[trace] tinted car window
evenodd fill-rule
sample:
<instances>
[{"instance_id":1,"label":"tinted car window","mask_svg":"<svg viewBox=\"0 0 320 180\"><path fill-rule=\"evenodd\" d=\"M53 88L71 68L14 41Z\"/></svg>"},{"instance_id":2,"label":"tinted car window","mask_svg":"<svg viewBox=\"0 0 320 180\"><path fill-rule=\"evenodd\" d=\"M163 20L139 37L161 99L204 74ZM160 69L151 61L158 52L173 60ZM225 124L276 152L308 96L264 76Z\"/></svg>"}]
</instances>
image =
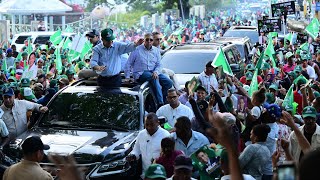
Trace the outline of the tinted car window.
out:
<instances>
[{"instance_id":1,"label":"tinted car window","mask_svg":"<svg viewBox=\"0 0 320 180\"><path fill-rule=\"evenodd\" d=\"M41 44L46 44L47 40L48 42L50 38L50 36L39 36L35 39L34 44L38 44L36 43Z\"/></svg>"},{"instance_id":2,"label":"tinted car window","mask_svg":"<svg viewBox=\"0 0 320 180\"><path fill-rule=\"evenodd\" d=\"M226 56L229 62L229 64L235 64L236 62L236 58L233 54L231 49L229 49L228 51L227 49Z\"/></svg>"},{"instance_id":3,"label":"tinted car window","mask_svg":"<svg viewBox=\"0 0 320 180\"><path fill-rule=\"evenodd\" d=\"M240 53L242 59L243 58L244 58L245 55L244 50L244 46L242 45L237 44L236 46Z\"/></svg>"},{"instance_id":4,"label":"tinted car window","mask_svg":"<svg viewBox=\"0 0 320 180\"><path fill-rule=\"evenodd\" d=\"M212 61L215 57L216 54L212 52L208 51L185 51L176 53L175 52L167 53L164 55L161 61L164 68L172 69L175 73L180 74L197 73L201 73L204 69L205 65L208 61Z\"/></svg>"},{"instance_id":5,"label":"tinted car window","mask_svg":"<svg viewBox=\"0 0 320 180\"><path fill-rule=\"evenodd\" d=\"M20 36L16 39L15 43L18 44L24 44L24 41L28 38L32 36Z\"/></svg>"},{"instance_id":6,"label":"tinted car window","mask_svg":"<svg viewBox=\"0 0 320 180\"><path fill-rule=\"evenodd\" d=\"M227 30L223 36L224 37L244 37L246 36L250 38L248 39L250 39L252 43L258 42L258 33L257 31L253 31L237 30L228 30L228 32Z\"/></svg>"},{"instance_id":7,"label":"tinted car window","mask_svg":"<svg viewBox=\"0 0 320 180\"><path fill-rule=\"evenodd\" d=\"M131 130L139 130L139 113L140 115L139 106L139 101L137 96L130 95L117 92L118 93L86 93L81 92L77 93L63 93L58 95L49 106L49 112L44 117L38 126L56 126L63 125L69 127L77 127L84 128L92 126L99 128L109 128Z\"/></svg>"}]
</instances>

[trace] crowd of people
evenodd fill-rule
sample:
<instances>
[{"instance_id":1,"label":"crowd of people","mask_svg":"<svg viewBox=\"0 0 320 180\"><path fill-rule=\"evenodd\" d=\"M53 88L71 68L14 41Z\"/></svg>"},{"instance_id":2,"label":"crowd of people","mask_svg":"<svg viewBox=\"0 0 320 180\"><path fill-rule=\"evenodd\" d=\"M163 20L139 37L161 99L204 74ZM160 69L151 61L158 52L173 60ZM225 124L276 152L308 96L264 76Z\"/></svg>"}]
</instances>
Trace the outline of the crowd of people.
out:
<instances>
[{"instance_id":1,"label":"crowd of people","mask_svg":"<svg viewBox=\"0 0 320 180\"><path fill-rule=\"evenodd\" d=\"M116 29L108 28L101 31L93 30L85 34L92 45L92 52L74 57L72 50L56 44L48 43L44 50L37 46L30 50L27 40L24 48L17 50L14 44L1 48L0 56L2 69L0 82L1 90L0 128L1 132L0 156L4 157L3 149L12 138L16 138L35 124L30 119L32 111L47 112L47 104L57 91L84 77L97 76L97 85L115 88L122 85L121 71L125 73L125 81L141 83L148 81L156 97L158 107L156 112L151 112L146 115L144 123L145 129L140 131L132 151L127 158L128 162L136 161L141 158L142 164L141 179L227 179L246 179L269 180L276 178L283 179L305 179L314 179L320 152L317 148L320 147L320 90L320 51L317 47L320 38L298 38L295 42L265 33L260 35L261 42L255 42L250 58L246 60L245 72L239 77L224 75L213 65L211 60L203 67L203 71L196 79L198 86L193 85L194 80L187 81L184 89L177 88L174 76L161 68L161 55L168 51L175 45L187 42L202 42L212 39L218 32L222 34L232 25L251 25L248 19L241 22L235 19L241 18L231 10L225 13L230 18L220 19L222 11L212 13L208 20L189 22L184 26L169 22L169 29L156 27L153 33L149 33L145 30L120 32ZM21 162L7 169L3 179L52 179L51 175L44 172L38 164L44 157L43 151L49 148L37 137L31 137L23 142L22 147L24 158ZM58 174L61 179L82 179L73 159L66 160L54 155L51 159L62 169ZM264 52L270 47L275 51L271 56ZM160 124L159 117L165 118L168 122ZM292 162L291 166L281 166ZM61 167L61 162L68 165Z\"/></svg>"}]
</instances>

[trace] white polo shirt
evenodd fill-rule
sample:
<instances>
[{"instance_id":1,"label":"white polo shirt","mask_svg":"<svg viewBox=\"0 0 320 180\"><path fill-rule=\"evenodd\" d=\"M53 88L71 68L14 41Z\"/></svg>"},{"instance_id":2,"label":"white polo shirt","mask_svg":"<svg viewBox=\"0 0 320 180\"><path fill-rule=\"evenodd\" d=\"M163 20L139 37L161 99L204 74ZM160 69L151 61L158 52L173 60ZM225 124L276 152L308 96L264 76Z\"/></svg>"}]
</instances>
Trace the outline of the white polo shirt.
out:
<instances>
[{"instance_id":1,"label":"white polo shirt","mask_svg":"<svg viewBox=\"0 0 320 180\"><path fill-rule=\"evenodd\" d=\"M180 103L178 107L174 109L169 105L171 104L167 104L161 107L157 110L156 114L158 117L163 116L167 119L170 126L173 127L176 122L176 119L182 116L186 116L187 117L191 120L194 118L194 114L192 110L188 107Z\"/></svg>"}]
</instances>

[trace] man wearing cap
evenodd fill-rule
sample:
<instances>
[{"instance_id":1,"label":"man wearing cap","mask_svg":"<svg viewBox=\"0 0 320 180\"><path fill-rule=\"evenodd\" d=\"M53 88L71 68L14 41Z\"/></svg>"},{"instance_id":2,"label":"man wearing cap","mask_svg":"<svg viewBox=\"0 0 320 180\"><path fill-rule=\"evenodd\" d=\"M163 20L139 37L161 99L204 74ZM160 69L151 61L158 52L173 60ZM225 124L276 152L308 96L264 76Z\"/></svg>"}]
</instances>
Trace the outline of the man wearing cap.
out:
<instances>
[{"instance_id":1,"label":"man wearing cap","mask_svg":"<svg viewBox=\"0 0 320 180\"><path fill-rule=\"evenodd\" d=\"M60 78L58 82L59 86L59 89L61 89L69 85L69 80L65 78L61 78L61 80Z\"/></svg>"},{"instance_id":2,"label":"man wearing cap","mask_svg":"<svg viewBox=\"0 0 320 180\"><path fill-rule=\"evenodd\" d=\"M94 29L91 30L91 31L86 34L87 39L88 38L90 42L93 46L94 47L98 44L102 43L101 42L100 37L100 32Z\"/></svg>"},{"instance_id":3,"label":"man wearing cap","mask_svg":"<svg viewBox=\"0 0 320 180\"><path fill-rule=\"evenodd\" d=\"M22 78L21 81L20 85L21 83L21 87L30 87L30 82L31 84L30 79L26 78Z\"/></svg>"},{"instance_id":4,"label":"man wearing cap","mask_svg":"<svg viewBox=\"0 0 320 180\"><path fill-rule=\"evenodd\" d=\"M183 155L181 155L177 157L174 162L174 173L172 177L171 178L167 178L167 180L183 179L184 180L197 180L193 178L192 179L193 166L191 158Z\"/></svg>"},{"instance_id":5,"label":"man wearing cap","mask_svg":"<svg viewBox=\"0 0 320 180\"><path fill-rule=\"evenodd\" d=\"M253 64L248 64L246 67L246 73L249 72L251 72L253 74L255 70L255 68ZM239 81L243 84L249 84L251 83L247 83L246 78L248 77L245 75L241 77ZM258 83L262 82L263 80L261 76L259 75L258 74L257 79Z\"/></svg>"},{"instance_id":6,"label":"man wearing cap","mask_svg":"<svg viewBox=\"0 0 320 180\"><path fill-rule=\"evenodd\" d=\"M294 54L291 52L287 52L285 56L285 57L287 60L287 64L285 64L283 68L283 72L287 73L294 70L294 69L296 65L294 62Z\"/></svg>"},{"instance_id":7,"label":"man wearing cap","mask_svg":"<svg viewBox=\"0 0 320 180\"><path fill-rule=\"evenodd\" d=\"M6 52L6 59L7 67L10 67L14 65L14 60L15 60L13 56L13 50L10 48L8 48Z\"/></svg>"},{"instance_id":8,"label":"man wearing cap","mask_svg":"<svg viewBox=\"0 0 320 180\"><path fill-rule=\"evenodd\" d=\"M302 58L302 69L307 72L308 76L309 74L309 79L317 80L316 79L318 78L315 72L315 69L308 64L308 60L309 62L308 57L309 59L308 55L304 55L300 58Z\"/></svg>"},{"instance_id":9,"label":"man wearing cap","mask_svg":"<svg viewBox=\"0 0 320 180\"><path fill-rule=\"evenodd\" d=\"M34 94L36 98L37 99L41 99L39 98L43 97L43 93L44 89L42 84L40 83L35 83L32 87L33 92L34 90Z\"/></svg>"},{"instance_id":10,"label":"man wearing cap","mask_svg":"<svg viewBox=\"0 0 320 180\"><path fill-rule=\"evenodd\" d=\"M31 110L35 110L44 113L49 109L45 106L24 100L19 100L15 99L15 97L14 92L12 88L5 88L3 91L3 103L0 108L4 111L2 118L6 125L9 131L10 135L10 137L16 137L20 135L24 132L27 131L29 123L27 119L27 111Z\"/></svg>"},{"instance_id":11,"label":"man wearing cap","mask_svg":"<svg viewBox=\"0 0 320 180\"><path fill-rule=\"evenodd\" d=\"M312 149L316 149L316 148L320 147L320 141L319 143L320 135L320 126L316 124L316 117L317 113L315 108L311 106L307 106L303 109L302 113L302 117L304 121L304 125L299 128L299 129L304 135L310 144ZM291 132L289 139L290 143L290 150L292 155L295 162L299 162L299 161L304 154L303 153L300 146L299 146L297 138L294 132Z\"/></svg>"},{"instance_id":12,"label":"man wearing cap","mask_svg":"<svg viewBox=\"0 0 320 180\"><path fill-rule=\"evenodd\" d=\"M53 180L53 178L50 173L46 172L48 171L43 170L39 164L39 162L41 162L44 157L44 150L47 150L51 148L49 146L44 144L38 136L31 136L33 137L29 137L22 143L23 159L18 163L13 165L6 169L3 176L3 180L19 180L24 179L29 180Z\"/></svg>"},{"instance_id":13,"label":"man wearing cap","mask_svg":"<svg viewBox=\"0 0 320 180\"><path fill-rule=\"evenodd\" d=\"M37 99L34 94L31 88L29 87L23 87L25 88L20 88L20 91L21 99L24 99L31 102L37 102Z\"/></svg>"},{"instance_id":14,"label":"man wearing cap","mask_svg":"<svg viewBox=\"0 0 320 180\"><path fill-rule=\"evenodd\" d=\"M137 140L130 155L127 158L128 162L133 161L137 159L141 156L142 160L142 166L143 172L142 177L144 177L144 173L145 171L153 162L156 159L160 156L161 148L161 140L166 137L170 136L170 133L164 129L159 126L159 121L157 115L154 113L148 113L145 119L145 129L139 132L138 137L137 135Z\"/></svg>"},{"instance_id":15,"label":"man wearing cap","mask_svg":"<svg viewBox=\"0 0 320 180\"><path fill-rule=\"evenodd\" d=\"M136 50L131 53L125 68L125 76L127 80L129 80L131 71L132 72L134 80L141 84L147 81L151 84L151 87L156 97L157 103L159 106L164 104L166 100L166 92L172 87L173 83L168 77L161 73L161 64L160 60L161 60L160 50L152 46L153 38L152 33L148 33L144 35L144 44L137 47Z\"/></svg>"},{"instance_id":16,"label":"man wearing cap","mask_svg":"<svg viewBox=\"0 0 320 180\"><path fill-rule=\"evenodd\" d=\"M166 175L166 171L164 167L160 164L153 164L148 167L148 168L145 172L145 176L144 180L154 180L152 179L161 180L165 180L167 179Z\"/></svg>"},{"instance_id":17,"label":"man wearing cap","mask_svg":"<svg viewBox=\"0 0 320 180\"><path fill-rule=\"evenodd\" d=\"M75 74L74 70L72 69L68 69L66 72L66 74L68 78L70 84L74 82L75 82L74 74Z\"/></svg>"},{"instance_id":18,"label":"man wearing cap","mask_svg":"<svg viewBox=\"0 0 320 180\"><path fill-rule=\"evenodd\" d=\"M214 67L210 64L212 64L212 61L208 61L206 65L204 71L199 74L198 79L200 83L206 90L209 94L212 90L213 87L217 92L218 90L218 82L216 77L214 73Z\"/></svg>"},{"instance_id":19,"label":"man wearing cap","mask_svg":"<svg viewBox=\"0 0 320 180\"><path fill-rule=\"evenodd\" d=\"M137 42L128 44L117 42L112 42L115 38L113 34L113 30L108 28L101 31L102 43L96 45L93 49L93 54L90 63L91 68L96 71L99 75L97 81L99 86L116 87L120 87L122 82L120 74L121 68L121 56L122 54L131 52L135 50L137 46L143 44L143 39L139 39Z\"/></svg>"}]
</instances>

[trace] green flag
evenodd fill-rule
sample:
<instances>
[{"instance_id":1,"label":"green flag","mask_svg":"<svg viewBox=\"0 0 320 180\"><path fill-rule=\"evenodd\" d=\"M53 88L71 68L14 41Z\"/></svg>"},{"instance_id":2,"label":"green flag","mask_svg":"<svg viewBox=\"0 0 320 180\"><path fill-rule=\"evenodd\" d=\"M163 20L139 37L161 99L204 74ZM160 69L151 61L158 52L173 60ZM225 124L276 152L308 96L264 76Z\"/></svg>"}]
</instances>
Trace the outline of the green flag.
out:
<instances>
[{"instance_id":1,"label":"green flag","mask_svg":"<svg viewBox=\"0 0 320 180\"><path fill-rule=\"evenodd\" d=\"M305 51L309 52L309 47L308 43L302 43L304 44L300 45L300 49Z\"/></svg>"},{"instance_id":2,"label":"green flag","mask_svg":"<svg viewBox=\"0 0 320 180\"><path fill-rule=\"evenodd\" d=\"M264 53L263 51L260 55L260 56L256 64L256 69L260 70L264 60Z\"/></svg>"},{"instance_id":3,"label":"green flag","mask_svg":"<svg viewBox=\"0 0 320 180\"><path fill-rule=\"evenodd\" d=\"M294 33L287 33L289 34L285 35L285 40L287 40L291 43L289 44L293 44L293 41ZM285 44L286 44L286 43L285 42Z\"/></svg>"},{"instance_id":4,"label":"green flag","mask_svg":"<svg viewBox=\"0 0 320 180\"><path fill-rule=\"evenodd\" d=\"M1 70L5 72L6 74L7 72L7 65L6 58L4 59L2 59L2 65Z\"/></svg>"},{"instance_id":5,"label":"green flag","mask_svg":"<svg viewBox=\"0 0 320 180\"><path fill-rule=\"evenodd\" d=\"M319 22L317 18L313 18L311 22L309 24L305 29L306 32L314 39L318 36L319 30Z\"/></svg>"},{"instance_id":6,"label":"green flag","mask_svg":"<svg viewBox=\"0 0 320 180\"><path fill-rule=\"evenodd\" d=\"M71 49L72 43L72 42L68 37L64 42L63 47L61 48L65 49L67 48Z\"/></svg>"},{"instance_id":7,"label":"green flag","mask_svg":"<svg viewBox=\"0 0 320 180\"><path fill-rule=\"evenodd\" d=\"M294 85L292 84L289 89L286 95L282 104L283 107L289 106L293 106L294 99L294 95L293 90Z\"/></svg>"},{"instance_id":8,"label":"green flag","mask_svg":"<svg viewBox=\"0 0 320 180\"><path fill-rule=\"evenodd\" d=\"M55 53L56 57L55 61L56 65L56 68L58 72L58 74L61 74L62 70L62 62L60 52L60 48L56 48Z\"/></svg>"},{"instance_id":9,"label":"green flag","mask_svg":"<svg viewBox=\"0 0 320 180\"><path fill-rule=\"evenodd\" d=\"M16 58L16 59L21 60L22 58L22 54L23 53L19 52Z\"/></svg>"},{"instance_id":10,"label":"green flag","mask_svg":"<svg viewBox=\"0 0 320 180\"><path fill-rule=\"evenodd\" d=\"M225 55L221 47L219 47L219 51L216 55L212 63L212 66L215 67L222 66L224 73L229 74L227 75L233 76L233 73L226 57L225 56Z\"/></svg>"},{"instance_id":11,"label":"green flag","mask_svg":"<svg viewBox=\"0 0 320 180\"><path fill-rule=\"evenodd\" d=\"M69 33L73 33L73 29L69 26L67 26L67 27L64 31Z\"/></svg>"},{"instance_id":12,"label":"green flag","mask_svg":"<svg viewBox=\"0 0 320 180\"><path fill-rule=\"evenodd\" d=\"M301 75L296 78L293 82L293 84L297 84L297 83L300 79L304 81L305 81L306 84L308 80L301 74Z\"/></svg>"},{"instance_id":13,"label":"green flag","mask_svg":"<svg viewBox=\"0 0 320 180\"><path fill-rule=\"evenodd\" d=\"M57 30L53 35L51 35L49 40L54 44L52 45L57 45L58 44L62 41L61 30Z\"/></svg>"},{"instance_id":14,"label":"green flag","mask_svg":"<svg viewBox=\"0 0 320 180\"><path fill-rule=\"evenodd\" d=\"M273 57L273 56L275 53L273 44L272 39L269 39L269 41L267 47L265 51L265 55L268 55L269 56L272 63L272 66L275 67L276 67L276 63L274 58Z\"/></svg>"},{"instance_id":15,"label":"green flag","mask_svg":"<svg viewBox=\"0 0 320 180\"><path fill-rule=\"evenodd\" d=\"M276 32L269 32L268 37L270 39L271 39L278 36L278 33Z\"/></svg>"},{"instance_id":16,"label":"green flag","mask_svg":"<svg viewBox=\"0 0 320 180\"><path fill-rule=\"evenodd\" d=\"M29 67L27 61L28 60L24 60L24 71L28 69Z\"/></svg>"},{"instance_id":17,"label":"green flag","mask_svg":"<svg viewBox=\"0 0 320 180\"><path fill-rule=\"evenodd\" d=\"M32 52L33 51L31 39L29 38L28 37L28 41L27 52L29 56Z\"/></svg>"},{"instance_id":18,"label":"green flag","mask_svg":"<svg viewBox=\"0 0 320 180\"><path fill-rule=\"evenodd\" d=\"M88 41L86 41L82 50L80 57L83 59L84 56L91 50L92 46L92 44Z\"/></svg>"},{"instance_id":19,"label":"green flag","mask_svg":"<svg viewBox=\"0 0 320 180\"><path fill-rule=\"evenodd\" d=\"M257 79L258 73L258 69L256 69L253 76L250 86L248 93L250 96L251 98L253 94L253 92L254 92L258 90L258 83Z\"/></svg>"}]
</instances>

